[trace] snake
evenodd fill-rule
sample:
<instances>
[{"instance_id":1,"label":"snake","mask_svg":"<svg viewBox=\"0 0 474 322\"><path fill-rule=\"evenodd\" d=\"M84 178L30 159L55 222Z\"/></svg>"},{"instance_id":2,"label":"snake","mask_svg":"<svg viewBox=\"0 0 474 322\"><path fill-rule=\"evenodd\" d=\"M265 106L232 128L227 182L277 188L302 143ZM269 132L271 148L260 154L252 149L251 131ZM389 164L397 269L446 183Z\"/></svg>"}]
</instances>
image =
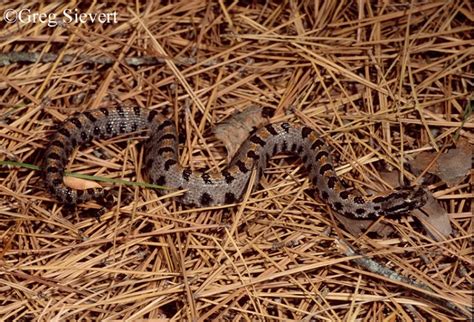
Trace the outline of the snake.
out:
<instances>
[{"instance_id":1,"label":"snake","mask_svg":"<svg viewBox=\"0 0 474 322\"><path fill-rule=\"evenodd\" d=\"M307 172L314 196L329 205L335 212L351 218L369 218L385 215L401 215L422 207L427 201L426 192L421 186L404 187L393 190L384 195L366 196L352 192L344 181L336 174L328 144L315 130L302 124L285 122L270 123L259 128L249 135L225 169L213 172L192 170L179 163L177 127L173 121L154 109L149 109L136 106L122 106L106 107L75 113L61 123L53 135L45 152L45 182L50 192L59 202L69 205L75 205L104 196L104 188L73 189L65 185L63 181L66 165L74 149L97 139L101 140L115 137L119 135L140 131L150 132L143 145L143 162L142 171L148 182L164 187L156 190L161 196L179 189L185 192L178 197L178 202L186 206L197 208L239 203L248 187L252 172L256 170L259 179L270 157L283 152L293 154L299 157Z\"/></svg>"}]
</instances>

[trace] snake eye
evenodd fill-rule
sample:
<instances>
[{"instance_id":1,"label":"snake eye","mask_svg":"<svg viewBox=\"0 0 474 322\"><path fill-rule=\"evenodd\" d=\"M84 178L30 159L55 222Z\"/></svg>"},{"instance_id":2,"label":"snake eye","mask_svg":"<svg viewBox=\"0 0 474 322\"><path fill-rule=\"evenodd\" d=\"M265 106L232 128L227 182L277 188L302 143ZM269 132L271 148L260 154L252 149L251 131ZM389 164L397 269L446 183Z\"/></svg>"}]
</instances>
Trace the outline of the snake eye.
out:
<instances>
[{"instance_id":1,"label":"snake eye","mask_svg":"<svg viewBox=\"0 0 474 322\"><path fill-rule=\"evenodd\" d=\"M382 210L385 215L400 215L405 214L413 210L421 207L426 204L427 198L427 193L420 187L415 188L403 188L391 194L384 199L386 200L382 202Z\"/></svg>"}]
</instances>

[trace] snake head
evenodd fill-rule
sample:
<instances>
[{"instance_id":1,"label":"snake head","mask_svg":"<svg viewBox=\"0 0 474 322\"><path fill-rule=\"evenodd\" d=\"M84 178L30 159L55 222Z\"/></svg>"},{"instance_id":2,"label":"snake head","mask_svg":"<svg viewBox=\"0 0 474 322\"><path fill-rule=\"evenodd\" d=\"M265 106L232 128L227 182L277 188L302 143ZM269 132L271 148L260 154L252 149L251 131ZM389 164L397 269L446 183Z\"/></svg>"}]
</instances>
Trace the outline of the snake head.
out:
<instances>
[{"instance_id":1,"label":"snake head","mask_svg":"<svg viewBox=\"0 0 474 322\"><path fill-rule=\"evenodd\" d=\"M426 204L427 200L427 194L425 190L421 187L411 187L407 188L400 188L396 191L382 198L381 203L382 213L385 215L399 215L406 214L413 210L420 208Z\"/></svg>"}]
</instances>

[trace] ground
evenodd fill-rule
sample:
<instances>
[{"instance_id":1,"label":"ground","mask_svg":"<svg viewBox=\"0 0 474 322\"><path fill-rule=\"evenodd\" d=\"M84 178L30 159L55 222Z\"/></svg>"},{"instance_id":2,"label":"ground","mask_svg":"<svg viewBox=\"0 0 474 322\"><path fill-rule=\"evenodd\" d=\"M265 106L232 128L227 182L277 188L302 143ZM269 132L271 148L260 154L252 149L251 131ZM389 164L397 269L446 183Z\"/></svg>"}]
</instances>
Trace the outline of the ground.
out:
<instances>
[{"instance_id":1,"label":"ground","mask_svg":"<svg viewBox=\"0 0 474 322\"><path fill-rule=\"evenodd\" d=\"M277 320L464 320L472 316L472 226L470 172L461 166L472 156L473 5L468 1L414 1L409 4L387 1L287 1L198 1L87 3L76 5L32 0L29 5L2 3L0 106L0 230L1 236L0 319L51 319ZM364 195L391 190L399 184L424 185L432 198L429 209L403 216L366 221L352 221L333 213L324 201L311 197L307 175L298 159L283 155L273 158L255 190L239 204L207 209L182 208L172 195L158 196L155 191L141 186L119 185L127 200L118 200L97 219L98 202L90 202L73 209L55 201L43 184L42 166L43 154L56 127L72 113L125 103L163 112L179 125L181 163L197 168L223 169L227 161L223 143L211 134L216 125L251 107L268 108L274 115L269 121L299 122L318 131L331 147L337 171L354 190ZM77 150L68 170L97 177L144 182L141 171L142 151L139 137L122 136ZM458 170L457 180L445 179L442 167Z\"/></svg>"}]
</instances>

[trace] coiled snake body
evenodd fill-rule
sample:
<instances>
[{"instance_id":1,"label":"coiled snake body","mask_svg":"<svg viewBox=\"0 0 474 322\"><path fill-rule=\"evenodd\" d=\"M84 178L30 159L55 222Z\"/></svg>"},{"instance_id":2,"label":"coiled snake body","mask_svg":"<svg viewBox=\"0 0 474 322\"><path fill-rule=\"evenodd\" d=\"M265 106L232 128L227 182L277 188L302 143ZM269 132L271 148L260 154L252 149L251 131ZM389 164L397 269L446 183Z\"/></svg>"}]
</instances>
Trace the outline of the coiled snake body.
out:
<instances>
[{"instance_id":1,"label":"coiled snake body","mask_svg":"<svg viewBox=\"0 0 474 322\"><path fill-rule=\"evenodd\" d=\"M174 123L156 111L134 107L101 108L73 115L62 124L54 135L45 154L46 164L45 169L46 183L53 195L61 202L68 204L76 204L102 196L103 191L99 189L75 190L65 186L63 180L66 163L74 147L87 143L96 138L104 139L131 132L149 129L150 137L145 143L143 171L151 183L168 187L187 190L179 200L182 204L193 205L198 207L232 203L240 200L246 188L253 169L261 173L270 157L281 152L289 152L299 156L308 172L310 180L318 196L330 205L332 209L346 216L359 218L406 213L424 205L426 201L425 191L420 188L408 188L397 190L387 195L370 199L350 193L344 187L334 170L328 147L315 131L308 127L284 122L266 125L255 132L244 142L228 167L221 172L211 173L193 171L178 164L178 138ZM171 190L160 190L162 194Z\"/></svg>"}]
</instances>

